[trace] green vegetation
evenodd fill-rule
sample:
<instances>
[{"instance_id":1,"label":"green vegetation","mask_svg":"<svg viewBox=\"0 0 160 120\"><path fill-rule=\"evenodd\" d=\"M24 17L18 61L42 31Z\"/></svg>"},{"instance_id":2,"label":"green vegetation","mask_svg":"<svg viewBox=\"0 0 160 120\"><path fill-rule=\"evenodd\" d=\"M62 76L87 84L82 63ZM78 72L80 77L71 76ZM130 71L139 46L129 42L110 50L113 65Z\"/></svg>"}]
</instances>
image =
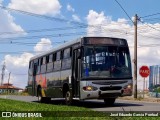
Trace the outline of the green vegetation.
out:
<instances>
[{"instance_id":1,"label":"green vegetation","mask_svg":"<svg viewBox=\"0 0 160 120\"><path fill-rule=\"evenodd\" d=\"M61 105L46 104L38 103L30 103L19 101L4 99L0 99L0 105L1 111L11 111L16 112L16 111L20 113L31 112L41 112L42 114L42 116L53 116L54 118L49 117L39 118L22 118L25 119L47 119L45 120L52 119L70 119L81 119L79 120L88 119L98 119L96 120L106 119L108 118L109 120L109 117L106 117L106 114L99 112L92 111L89 109L82 107L69 106ZM83 115L85 116L87 117L83 117ZM23 119L21 118L20 118L18 119ZM16 117L15 119L17 119ZM78 118L77 117L78 115Z\"/></svg>"},{"instance_id":2,"label":"green vegetation","mask_svg":"<svg viewBox=\"0 0 160 120\"><path fill-rule=\"evenodd\" d=\"M31 103L19 101L4 99L0 99L0 104L1 112L7 111L8 112L13 112L24 113L28 112L33 113L41 113L43 117L44 118L24 118L22 119L27 119L25 120L32 119L30 120L44 119L49 120L47 119L55 120L60 119L65 120L63 119L69 120L67 119L85 120L87 119L92 120L113 120L138 120L142 119L147 120L157 120L157 117L110 117L105 113L93 111L89 109L82 107L71 106L59 105L48 104L36 103ZM21 120L22 118L18 117L19 118L9 118L18 120L17 119ZM3 119L5 119L4 117ZM48 117L45 117L46 116Z\"/></svg>"},{"instance_id":3,"label":"green vegetation","mask_svg":"<svg viewBox=\"0 0 160 120\"><path fill-rule=\"evenodd\" d=\"M156 91L159 93L160 93L160 87L157 87Z\"/></svg>"}]
</instances>

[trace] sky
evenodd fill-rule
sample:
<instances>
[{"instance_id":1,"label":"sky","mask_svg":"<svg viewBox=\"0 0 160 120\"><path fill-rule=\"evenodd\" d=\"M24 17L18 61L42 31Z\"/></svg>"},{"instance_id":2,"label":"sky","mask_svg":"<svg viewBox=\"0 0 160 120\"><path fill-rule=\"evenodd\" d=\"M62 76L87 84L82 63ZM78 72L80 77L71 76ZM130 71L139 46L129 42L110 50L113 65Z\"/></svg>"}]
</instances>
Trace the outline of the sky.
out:
<instances>
[{"instance_id":1,"label":"sky","mask_svg":"<svg viewBox=\"0 0 160 120\"><path fill-rule=\"evenodd\" d=\"M129 46L131 55L131 59L133 60L134 32L134 26L132 22L134 18L135 14L137 14L139 19L138 24L138 70L143 65L151 66L152 65L160 65L160 47L159 49L160 39L160 7L159 9L160 1L158 0L138 0L131 1L129 0L117 0L123 7L126 13L120 7L115 0L48 0L0 0L0 61L1 65L0 72L4 61L6 66L4 82L8 82L9 74L11 71L10 82L17 86L23 88L27 85L28 77L28 67L29 59L35 55L51 49L65 42L78 38L82 36L97 36L114 37L123 38L127 39ZM138 89L142 89L143 82L143 78L138 75ZM2 9L2 5L6 9ZM148 77L146 80L148 81ZM126 12L128 15L127 17ZM133 69L133 63L132 66Z\"/></svg>"}]
</instances>

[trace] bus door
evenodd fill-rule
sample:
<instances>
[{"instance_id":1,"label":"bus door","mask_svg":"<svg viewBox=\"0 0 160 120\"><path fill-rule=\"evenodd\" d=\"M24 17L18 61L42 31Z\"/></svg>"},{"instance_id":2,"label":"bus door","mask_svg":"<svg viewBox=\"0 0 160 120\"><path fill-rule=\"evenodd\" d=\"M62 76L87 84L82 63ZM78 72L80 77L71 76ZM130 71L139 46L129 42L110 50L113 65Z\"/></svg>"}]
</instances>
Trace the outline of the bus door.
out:
<instances>
[{"instance_id":1,"label":"bus door","mask_svg":"<svg viewBox=\"0 0 160 120\"><path fill-rule=\"evenodd\" d=\"M35 91L36 87L36 79L37 67L38 67L36 63L34 63L33 68L33 74L32 87L32 94L35 95L36 95L36 89Z\"/></svg>"},{"instance_id":2,"label":"bus door","mask_svg":"<svg viewBox=\"0 0 160 120\"><path fill-rule=\"evenodd\" d=\"M80 62L81 58L80 60L81 55L80 52L81 54L80 48L73 50L73 54L72 69L72 77L73 75L72 84L72 88L73 96L76 97L80 97L80 73L81 75L80 71L81 67L80 68L81 65L80 64L81 60Z\"/></svg>"}]
</instances>

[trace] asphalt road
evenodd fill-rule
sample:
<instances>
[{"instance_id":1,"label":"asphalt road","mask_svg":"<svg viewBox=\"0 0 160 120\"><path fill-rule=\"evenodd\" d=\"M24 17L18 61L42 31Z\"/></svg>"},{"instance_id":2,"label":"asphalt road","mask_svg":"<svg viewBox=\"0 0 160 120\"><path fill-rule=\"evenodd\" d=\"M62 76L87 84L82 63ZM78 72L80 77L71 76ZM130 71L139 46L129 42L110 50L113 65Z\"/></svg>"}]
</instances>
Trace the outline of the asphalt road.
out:
<instances>
[{"instance_id":1,"label":"asphalt road","mask_svg":"<svg viewBox=\"0 0 160 120\"><path fill-rule=\"evenodd\" d=\"M123 100L117 99L114 105L115 106L109 107L105 106L104 102L102 101L104 100L95 100L79 101L75 101L73 102L73 106L85 107L91 109L95 111L160 111L160 103L155 103L139 101ZM30 102L37 102L37 97L27 96L14 96L16 95L2 96L0 94L0 98L10 99L23 101ZM52 100L49 104L53 105L57 105L62 104L60 105L65 105L63 99L52 99Z\"/></svg>"}]
</instances>

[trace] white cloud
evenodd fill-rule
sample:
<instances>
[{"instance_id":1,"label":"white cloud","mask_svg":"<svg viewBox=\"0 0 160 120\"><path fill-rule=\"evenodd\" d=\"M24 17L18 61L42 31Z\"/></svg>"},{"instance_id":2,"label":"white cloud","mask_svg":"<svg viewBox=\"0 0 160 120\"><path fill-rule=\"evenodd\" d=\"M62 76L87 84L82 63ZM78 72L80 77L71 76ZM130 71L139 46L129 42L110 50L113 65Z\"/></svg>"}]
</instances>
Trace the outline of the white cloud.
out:
<instances>
[{"instance_id":1,"label":"white cloud","mask_svg":"<svg viewBox=\"0 0 160 120\"><path fill-rule=\"evenodd\" d=\"M52 44L50 39L44 38L42 38L40 42L38 42L34 48L34 51L37 52L41 52L49 50L52 48Z\"/></svg>"},{"instance_id":2,"label":"white cloud","mask_svg":"<svg viewBox=\"0 0 160 120\"><path fill-rule=\"evenodd\" d=\"M86 18L89 26L88 25L87 32L88 36L101 36L112 37L125 38L128 42L129 47L130 45L131 60L133 60L134 50L134 26L129 24L127 20L123 18L119 18L117 21L113 21L110 16L105 16L103 12L98 13L98 12L91 10L90 9L89 13ZM139 47L137 51L138 55L138 88L142 89L143 81L140 79L144 79L143 78L139 76L139 70L140 66L145 65L149 65L147 66L160 64L160 48L158 47L150 47L151 44L156 46L156 44L160 44L159 39L157 39L159 35L159 31L155 30L151 28L152 27L157 28L160 28L160 24L158 23L154 24L150 24L144 23L146 24L138 24L138 45ZM144 45L150 45L145 47ZM148 27L149 26L147 25L152 26L150 27ZM133 65L132 63L132 67L133 69Z\"/></svg>"},{"instance_id":3,"label":"white cloud","mask_svg":"<svg viewBox=\"0 0 160 120\"><path fill-rule=\"evenodd\" d=\"M0 9L0 22L1 20L0 24L1 28L0 26L0 32L9 32L20 31L24 32L24 31L21 26L16 24L14 21L14 17L10 15L10 13L9 12L2 9ZM3 36L3 38L7 36L7 37L10 35L1 35L1 39ZM17 36L21 34L17 34L15 35L14 36ZM12 34L12 38L13 36Z\"/></svg>"},{"instance_id":4,"label":"white cloud","mask_svg":"<svg viewBox=\"0 0 160 120\"><path fill-rule=\"evenodd\" d=\"M7 55L5 57L5 61L7 65L8 66L12 67L13 70L15 67L17 67L15 68L24 67L28 66L28 63L29 59L34 55L30 53L24 53L19 56L15 56Z\"/></svg>"},{"instance_id":5,"label":"white cloud","mask_svg":"<svg viewBox=\"0 0 160 120\"><path fill-rule=\"evenodd\" d=\"M10 8L21 10L30 12L43 15L48 14L55 15L60 14L61 4L60 5L59 0L11 0L11 1L8 6Z\"/></svg>"},{"instance_id":6,"label":"white cloud","mask_svg":"<svg viewBox=\"0 0 160 120\"><path fill-rule=\"evenodd\" d=\"M75 9L69 4L67 4L67 10L73 12L75 12Z\"/></svg>"},{"instance_id":7,"label":"white cloud","mask_svg":"<svg viewBox=\"0 0 160 120\"><path fill-rule=\"evenodd\" d=\"M19 86L23 88L27 85L28 78L27 74L29 62L30 58L34 56L32 53L23 53L23 54L14 56L12 55L6 55L4 59L5 59L6 67L6 80L7 80L8 74L10 71L12 77L10 82L14 84L15 86ZM43 38L42 38L40 42L38 42L34 48L34 51L38 53L39 52L45 51L50 49L52 48L51 41L49 39ZM6 82L7 82L7 81L3 81Z\"/></svg>"},{"instance_id":8,"label":"white cloud","mask_svg":"<svg viewBox=\"0 0 160 120\"><path fill-rule=\"evenodd\" d=\"M25 88L26 84L27 86L28 76L28 71L29 61L32 56L33 58L33 54L29 53L22 53L24 54L14 56L10 55L6 55L4 59L5 59L6 69L5 74L5 78L4 83L7 82L9 75L8 77L9 72L11 72L10 83L11 83L15 86L22 88Z\"/></svg>"},{"instance_id":9,"label":"white cloud","mask_svg":"<svg viewBox=\"0 0 160 120\"><path fill-rule=\"evenodd\" d=\"M81 22L80 18L78 17L80 16L78 16L74 14L75 15L72 15L73 20L79 22Z\"/></svg>"},{"instance_id":10,"label":"white cloud","mask_svg":"<svg viewBox=\"0 0 160 120\"><path fill-rule=\"evenodd\" d=\"M20 55L5 55L4 59L6 64L5 78L4 82L8 82L7 79L8 81L8 76L9 72L11 72L11 76L10 83L11 83L15 86L23 88L27 85L28 77L28 70L29 62L30 58L34 56L34 54L25 52L26 53L24 53ZM50 40L46 38L43 38L39 41L41 42L38 42L34 48L35 52L45 51L51 49L52 47L51 42ZM1 64L2 64L5 62L3 61Z\"/></svg>"}]
</instances>

